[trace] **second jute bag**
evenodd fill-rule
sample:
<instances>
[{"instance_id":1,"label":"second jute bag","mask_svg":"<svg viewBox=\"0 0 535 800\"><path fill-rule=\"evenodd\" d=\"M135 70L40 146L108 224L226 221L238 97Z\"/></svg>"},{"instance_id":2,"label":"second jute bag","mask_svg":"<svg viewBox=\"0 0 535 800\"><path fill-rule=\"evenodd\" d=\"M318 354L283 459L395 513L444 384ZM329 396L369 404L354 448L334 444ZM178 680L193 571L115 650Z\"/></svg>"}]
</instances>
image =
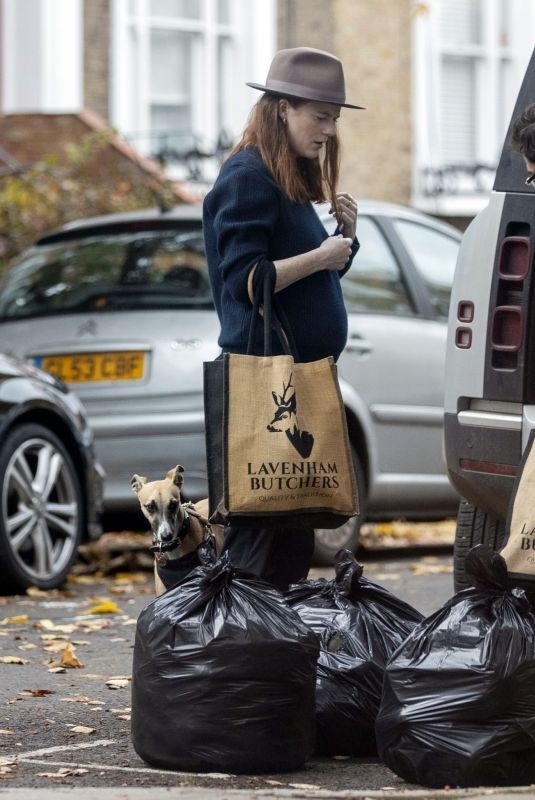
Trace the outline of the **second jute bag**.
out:
<instances>
[{"instance_id":1,"label":"second jute bag","mask_svg":"<svg viewBox=\"0 0 535 800\"><path fill-rule=\"evenodd\" d=\"M259 306L263 305L264 356L228 354L204 365L204 388L207 456L211 521L249 527L311 527L336 528L358 513L357 489L343 403L338 383L336 365L331 357L307 363L298 362L288 322L272 308L275 267L267 261L258 266L248 353L252 348L255 327L261 322ZM273 331L277 334L287 352L283 355L271 355Z\"/></svg>"},{"instance_id":2,"label":"second jute bag","mask_svg":"<svg viewBox=\"0 0 535 800\"><path fill-rule=\"evenodd\" d=\"M509 576L513 583L518 584L529 590L535 589L535 431L532 431L523 455L522 460L510 500L506 525L508 537L501 554L507 565Z\"/></svg>"}]
</instances>

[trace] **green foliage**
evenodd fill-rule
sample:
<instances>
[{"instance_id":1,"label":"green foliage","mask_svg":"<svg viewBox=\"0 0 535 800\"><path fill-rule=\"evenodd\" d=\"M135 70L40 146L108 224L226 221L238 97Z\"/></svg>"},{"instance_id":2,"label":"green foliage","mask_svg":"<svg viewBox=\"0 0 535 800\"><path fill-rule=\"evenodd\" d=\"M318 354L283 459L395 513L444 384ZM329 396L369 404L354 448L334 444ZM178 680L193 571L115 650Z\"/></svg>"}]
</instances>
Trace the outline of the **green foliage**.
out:
<instances>
[{"instance_id":1,"label":"green foliage","mask_svg":"<svg viewBox=\"0 0 535 800\"><path fill-rule=\"evenodd\" d=\"M103 169L101 162L115 133L111 129L103 132L91 132L78 141L68 144L61 154L51 154L17 174L0 177L0 273L4 270L9 260L46 232L74 219L153 206L158 198L168 206L175 204L178 200L169 183L156 181L134 164L108 159L107 165L117 163L117 169Z\"/></svg>"}]
</instances>

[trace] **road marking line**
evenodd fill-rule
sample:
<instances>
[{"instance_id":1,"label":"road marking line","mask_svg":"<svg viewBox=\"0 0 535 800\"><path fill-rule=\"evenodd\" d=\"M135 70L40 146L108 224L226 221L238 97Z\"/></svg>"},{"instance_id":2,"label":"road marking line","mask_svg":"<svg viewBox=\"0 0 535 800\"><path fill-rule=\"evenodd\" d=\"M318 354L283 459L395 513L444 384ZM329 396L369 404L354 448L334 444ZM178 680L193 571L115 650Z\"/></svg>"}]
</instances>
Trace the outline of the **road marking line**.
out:
<instances>
[{"instance_id":1,"label":"road marking line","mask_svg":"<svg viewBox=\"0 0 535 800\"><path fill-rule=\"evenodd\" d=\"M81 749L93 748L100 746L108 746L117 743L117 740L106 740L104 739L91 742L84 742L71 745L57 746L46 748L42 748L37 750L24 752L16 752L9 755L2 754L1 758L4 759L18 760L41 756L58 752L73 751Z\"/></svg>"},{"instance_id":2,"label":"road marking line","mask_svg":"<svg viewBox=\"0 0 535 800\"><path fill-rule=\"evenodd\" d=\"M127 767L115 765L105 765L97 763L76 763L64 761L54 761L46 759L36 759L29 757L19 757L18 761L30 764L46 765L51 766L62 766L69 767L73 769L80 768L93 769L99 771L109 771L116 770L133 773L138 773L178 775L186 777L201 777L223 779L228 779L235 776L225 773L202 773L186 772L145 767L146 768Z\"/></svg>"}]
</instances>

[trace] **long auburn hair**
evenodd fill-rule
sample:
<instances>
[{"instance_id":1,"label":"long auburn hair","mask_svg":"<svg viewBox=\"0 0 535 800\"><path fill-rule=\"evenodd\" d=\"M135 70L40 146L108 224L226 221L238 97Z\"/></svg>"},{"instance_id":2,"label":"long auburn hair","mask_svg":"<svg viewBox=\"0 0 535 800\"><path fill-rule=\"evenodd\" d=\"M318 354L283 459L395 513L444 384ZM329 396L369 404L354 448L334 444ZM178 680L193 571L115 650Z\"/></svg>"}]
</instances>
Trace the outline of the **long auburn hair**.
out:
<instances>
[{"instance_id":1,"label":"long auburn hair","mask_svg":"<svg viewBox=\"0 0 535 800\"><path fill-rule=\"evenodd\" d=\"M231 151L230 156L249 146L257 147L265 165L273 175L283 191L291 201L298 203L329 200L335 210L337 209L336 190L339 175L340 155L340 146L337 134L330 137L326 143L323 159L309 159L297 156L290 145L287 129L279 116L279 96L265 93L253 107L246 127L240 140ZM308 101L286 98L292 107L296 108Z\"/></svg>"}]
</instances>

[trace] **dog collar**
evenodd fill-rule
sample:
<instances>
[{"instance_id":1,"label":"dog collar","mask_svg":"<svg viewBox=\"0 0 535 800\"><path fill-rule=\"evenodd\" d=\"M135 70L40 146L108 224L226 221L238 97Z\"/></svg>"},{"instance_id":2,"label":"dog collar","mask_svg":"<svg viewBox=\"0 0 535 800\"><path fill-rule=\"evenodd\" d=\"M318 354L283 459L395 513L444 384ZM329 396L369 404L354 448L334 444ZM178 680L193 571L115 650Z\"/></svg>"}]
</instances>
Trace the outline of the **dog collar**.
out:
<instances>
[{"instance_id":1,"label":"dog collar","mask_svg":"<svg viewBox=\"0 0 535 800\"><path fill-rule=\"evenodd\" d=\"M150 546L150 550L159 554L166 553L175 549L180 545L189 531L191 520L186 510L184 508L184 517L181 526L176 535L172 540L166 543L162 543Z\"/></svg>"}]
</instances>

